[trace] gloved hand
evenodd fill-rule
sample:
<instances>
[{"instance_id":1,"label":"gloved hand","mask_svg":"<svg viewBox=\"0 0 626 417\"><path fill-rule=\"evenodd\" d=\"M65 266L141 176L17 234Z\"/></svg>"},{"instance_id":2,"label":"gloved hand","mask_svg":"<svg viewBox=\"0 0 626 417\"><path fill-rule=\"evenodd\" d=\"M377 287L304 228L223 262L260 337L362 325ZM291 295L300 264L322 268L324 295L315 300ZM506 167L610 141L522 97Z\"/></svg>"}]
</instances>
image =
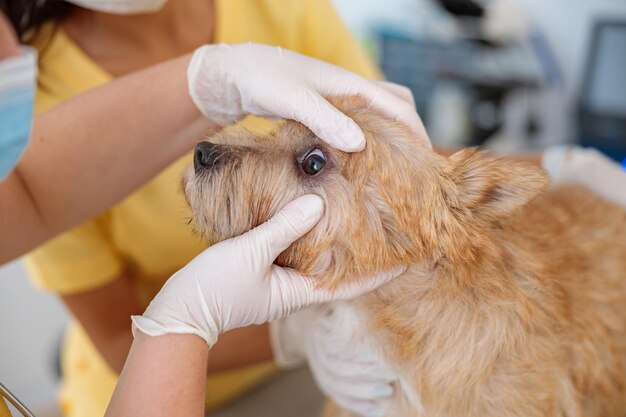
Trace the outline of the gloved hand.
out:
<instances>
[{"instance_id":1,"label":"gloved hand","mask_svg":"<svg viewBox=\"0 0 626 417\"><path fill-rule=\"evenodd\" d=\"M565 183L585 186L599 195L608 200L626 207L626 172L615 162L596 150L571 146L556 146L547 149L542 155L542 165L555 183Z\"/></svg>"},{"instance_id":2,"label":"gloved hand","mask_svg":"<svg viewBox=\"0 0 626 417\"><path fill-rule=\"evenodd\" d=\"M206 45L196 50L189 65L188 80L191 97L202 113L209 119L221 125L234 123L249 113L260 116L277 117L299 121L332 146L345 151L356 151L364 149L365 141L362 131L353 121L329 103L324 97L360 94L374 107L391 117L405 123L425 145L430 146L427 134L413 104L405 96L410 96L408 89L400 86L374 82L330 64L283 49L259 44L246 43L234 45Z\"/></svg>"},{"instance_id":3,"label":"gloved hand","mask_svg":"<svg viewBox=\"0 0 626 417\"><path fill-rule=\"evenodd\" d=\"M354 333L359 321L351 309L326 306L311 306L283 319L270 323L270 336L275 362L282 368L292 368L306 361L318 385L325 395L347 411L366 417L378 417L386 414L393 391L392 382L397 379L389 370L385 369L381 360L365 342L358 340Z\"/></svg>"},{"instance_id":4,"label":"gloved hand","mask_svg":"<svg viewBox=\"0 0 626 417\"><path fill-rule=\"evenodd\" d=\"M317 223L323 212L323 202L319 196L307 195L292 201L267 222L240 236L219 243L207 249L170 278L148 307L143 316L132 316L133 332L137 329L150 336L157 336L172 333L197 335L204 339L210 347L215 343L219 334L237 328L263 323L281 318L311 304L352 298L372 290L399 274L402 270L383 273L363 281L365 283L344 286L333 292L316 288L315 281L288 268L282 268L273 264L277 256L296 240L304 235Z\"/></svg>"}]
</instances>

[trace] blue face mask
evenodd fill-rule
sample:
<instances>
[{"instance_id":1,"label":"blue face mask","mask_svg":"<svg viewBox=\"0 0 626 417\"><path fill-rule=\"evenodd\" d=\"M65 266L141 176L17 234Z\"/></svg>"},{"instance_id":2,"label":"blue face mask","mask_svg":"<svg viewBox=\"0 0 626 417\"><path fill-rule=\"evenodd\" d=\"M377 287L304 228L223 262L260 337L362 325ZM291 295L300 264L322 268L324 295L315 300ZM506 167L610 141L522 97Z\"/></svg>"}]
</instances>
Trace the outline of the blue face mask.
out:
<instances>
[{"instance_id":1,"label":"blue face mask","mask_svg":"<svg viewBox=\"0 0 626 417\"><path fill-rule=\"evenodd\" d=\"M36 64L37 60L36 53L30 48L22 48L22 55L0 61L0 181L6 178L18 162L27 147L31 130L33 106L36 78Z\"/></svg>"}]
</instances>

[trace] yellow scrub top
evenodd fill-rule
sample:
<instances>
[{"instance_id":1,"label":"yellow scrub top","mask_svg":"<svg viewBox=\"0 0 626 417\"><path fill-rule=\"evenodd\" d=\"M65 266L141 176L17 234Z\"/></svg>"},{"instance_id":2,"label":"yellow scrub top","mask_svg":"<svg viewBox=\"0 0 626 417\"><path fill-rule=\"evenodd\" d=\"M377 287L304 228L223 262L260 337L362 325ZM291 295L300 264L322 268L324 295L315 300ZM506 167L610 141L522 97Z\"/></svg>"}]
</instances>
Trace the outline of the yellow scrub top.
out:
<instances>
[{"instance_id":1,"label":"yellow scrub top","mask_svg":"<svg viewBox=\"0 0 626 417\"><path fill-rule=\"evenodd\" d=\"M136 192L101 216L70 231L32 252L27 258L27 267L36 285L43 289L65 295L94 290L114 280L124 271L130 271L140 304L145 307L169 277L206 247L186 224L190 213L180 189L180 173L192 160L191 153L176 162ZM281 46L340 66L370 78L379 78L379 72L358 46L334 10L330 0L217 0L215 42L236 43L249 41ZM70 417L97 417L103 415L118 377L108 366L78 323L73 323L68 331L64 347L62 362L64 378L61 393L61 408ZM62 30L43 32L36 43L40 48L40 61L36 111L42 112L78 94L110 81L112 77L87 56ZM207 380L207 406L209 410L232 400L276 372L275 364L268 363L232 371L213 374Z\"/></svg>"},{"instance_id":2,"label":"yellow scrub top","mask_svg":"<svg viewBox=\"0 0 626 417\"><path fill-rule=\"evenodd\" d=\"M5 402L1 397L0 399L0 417L12 417L12 416Z\"/></svg>"}]
</instances>

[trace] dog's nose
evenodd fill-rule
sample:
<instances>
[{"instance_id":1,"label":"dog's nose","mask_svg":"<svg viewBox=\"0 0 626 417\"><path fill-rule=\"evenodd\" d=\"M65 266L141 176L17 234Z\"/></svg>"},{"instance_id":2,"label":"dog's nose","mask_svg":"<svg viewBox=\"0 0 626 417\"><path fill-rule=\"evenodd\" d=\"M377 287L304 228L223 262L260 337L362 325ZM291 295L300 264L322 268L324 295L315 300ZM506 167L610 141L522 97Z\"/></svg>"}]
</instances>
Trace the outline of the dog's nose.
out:
<instances>
[{"instance_id":1,"label":"dog's nose","mask_svg":"<svg viewBox=\"0 0 626 417\"><path fill-rule=\"evenodd\" d=\"M197 144L195 148L194 159L194 168L197 170L210 168L214 165L220 154L218 150L218 145L205 141Z\"/></svg>"}]
</instances>

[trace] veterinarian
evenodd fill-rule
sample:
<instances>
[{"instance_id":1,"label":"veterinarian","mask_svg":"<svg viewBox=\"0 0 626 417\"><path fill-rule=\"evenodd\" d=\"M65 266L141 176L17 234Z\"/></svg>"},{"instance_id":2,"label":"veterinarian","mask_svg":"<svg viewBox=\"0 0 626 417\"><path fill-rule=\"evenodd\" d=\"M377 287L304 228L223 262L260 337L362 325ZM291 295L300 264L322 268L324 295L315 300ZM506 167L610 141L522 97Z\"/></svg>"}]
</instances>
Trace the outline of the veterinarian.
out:
<instances>
[{"instance_id":1,"label":"veterinarian","mask_svg":"<svg viewBox=\"0 0 626 417\"><path fill-rule=\"evenodd\" d=\"M190 145L188 153L167 163L160 173L120 202L108 206L94 217L30 252L24 262L36 287L58 295L73 316L62 344L60 406L67 417L102 417L133 342L129 316L142 313L169 277L199 254L207 246L186 222L191 214L180 190L180 173L192 160ZM148 11L142 1L94 1L11 0L10 5L36 4L35 20L23 37L39 51L39 74L34 113L41 114L64 104L71 98L157 64L188 54L208 43L231 45L252 42L275 45L343 68L370 79L381 75L347 30L329 0L183 0L154 2ZM299 314L267 324L243 328L224 334L212 348L207 375L207 411L211 411L236 400L283 370L305 365L312 356L301 343L313 328L310 315ZM313 99L308 105L317 106L315 96L299 86L301 80L324 82L323 90L353 91L350 81L316 72L317 64L307 59L289 65L291 54L263 48L247 55L242 47L212 47L199 50L197 63L210 56L230 71L245 95L242 102L257 107L250 99L250 88L263 94L262 105L280 98L291 101L284 116L295 118L302 107L293 101ZM157 81L158 92L139 105L126 107L125 114L135 117L144 105L164 106L176 113L175 107L165 103L170 90ZM241 124L258 133L273 126L264 119L248 117ZM177 138L198 140L210 130L189 124L198 129ZM146 145L142 156L133 156L135 163L151 158L156 147ZM353 390L342 400L358 404L362 395ZM115 158L126 158L125 145L120 143ZM232 113L220 114L220 118L238 117L241 108ZM153 119L169 118L164 110L154 113ZM107 172L112 164L100 159L102 172ZM342 379L330 375L323 378L334 384ZM413 120L418 120L412 108L406 114ZM328 362L328 369L333 372L341 368ZM325 120L334 120L334 114L325 112ZM199 71L193 76L201 81L205 74ZM239 95L236 88L225 93ZM57 153L67 149L57 145ZM105 126L118 122L112 118ZM385 106L382 96L376 101Z\"/></svg>"},{"instance_id":2,"label":"veterinarian","mask_svg":"<svg viewBox=\"0 0 626 417\"><path fill-rule=\"evenodd\" d=\"M321 94L342 95L350 92L362 94L384 111L415 126L419 123L406 96L401 98L386 90L404 94L398 87L374 83L330 65L286 51L260 45L201 47L195 54L125 78L74 99L37 117L30 134L35 79L36 61L33 51L20 47L0 13L0 178L0 235L13 237L0 242L0 264L75 224L94 215L127 194L196 142L176 136L200 137L199 127L216 127L252 113L291 118L302 121L332 145L350 152L364 148L363 134L354 123L327 103ZM394 273L374 277L367 288L346 288L333 294L316 291L310 279L272 265L274 252L280 251L310 229L323 213L321 198L309 195L294 202L267 223L250 233L206 250L173 278L143 320L136 317L137 326L149 334L190 333L204 338L204 357L221 332L280 318L311 303L352 297L386 282ZM366 359L340 354L343 347L332 334L320 327L318 339L308 338L305 332L291 355L315 355L337 348L338 357L315 368L323 389L345 407L365 414L381 413L379 401L392 394L388 378ZM149 383L148 388L125 384L120 392L128 394L128 386L133 387L132 398L141 398L146 391L166 400L173 387L162 387L164 391L151 391L152 383L173 379L166 366L163 374L132 366L127 375ZM159 363L152 348L168 347L179 353L196 344L191 337L173 337L164 342L143 336L130 364L145 355L147 363ZM265 89L259 89L238 66L253 68L256 76L266 80ZM188 292L191 282L203 287L202 293L210 295L209 303L197 304L199 294ZM266 95L287 88L307 92L299 97ZM127 117L137 105L145 110L140 121ZM175 370L189 362L168 357L168 364ZM256 61L270 61L277 65L260 71ZM209 280L199 279L199 268L213 271ZM148 149L150 157L145 164L136 164L137 158L143 158ZM312 83L313 74L332 85ZM178 358L196 358L194 349ZM206 378L206 365L194 368ZM203 409L204 389L200 400L194 409ZM126 400L116 402L119 409L126 409ZM120 148L130 153L119 159ZM178 308L192 316L178 316ZM219 71L208 70L220 63ZM169 92L164 100L161 90ZM169 410L164 403L160 411Z\"/></svg>"},{"instance_id":3,"label":"veterinarian","mask_svg":"<svg viewBox=\"0 0 626 417\"><path fill-rule=\"evenodd\" d=\"M358 46L328 0L186 0L145 2L139 1L78 1L12 0L10 5L37 4L31 44L40 51L39 66L40 71L35 107L38 115L64 103L70 98L145 68L186 54L208 43L240 44L249 41L280 46L339 66L369 78L381 77L379 71ZM180 173L192 158L185 156L165 165L159 174L118 204L108 206L106 211L38 248L27 256L26 263L30 276L38 287L57 294L74 316L63 343L62 361L61 408L68 417L98 417L103 415L131 346L130 315L141 313L168 278L202 251L205 245L185 222L186 204L180 189ZM207 384L207 410L213 410L238 398L279 371L302 365L313 357L300 343L312 328L310 315L299 314L265 325L248 327L224 334L211 350ZM310 64L281 67L283 60L272 54L258 53L256 59L229 66L249 88L268 89L265 97L289 96L297 93L297 88L272 88L274 82L289 82L298 74L311 74ZM164 105L165 87L138 106L125 108L125 115L134 114L145 105ZM247 117L243 124L257 132L267 128L266 122ZM144 154L133 158L144 164L156 147L144 146ZM361 403L361 394L352 389L350 403ZM207 133L199 127L192 134L177 136L182 139ZM116 159L126 155L125 145L119 144ZM154 113L154 118L169 118L164 111ZM339 367L328 362L327 367L333 371ZM332 384L342 378L326 377ZM107 165L96 172L108 172ZM54 150L62 152L64 148L59 145ZM328 79L328 83L345 83Z\"/></svg>"}]
</instances>

